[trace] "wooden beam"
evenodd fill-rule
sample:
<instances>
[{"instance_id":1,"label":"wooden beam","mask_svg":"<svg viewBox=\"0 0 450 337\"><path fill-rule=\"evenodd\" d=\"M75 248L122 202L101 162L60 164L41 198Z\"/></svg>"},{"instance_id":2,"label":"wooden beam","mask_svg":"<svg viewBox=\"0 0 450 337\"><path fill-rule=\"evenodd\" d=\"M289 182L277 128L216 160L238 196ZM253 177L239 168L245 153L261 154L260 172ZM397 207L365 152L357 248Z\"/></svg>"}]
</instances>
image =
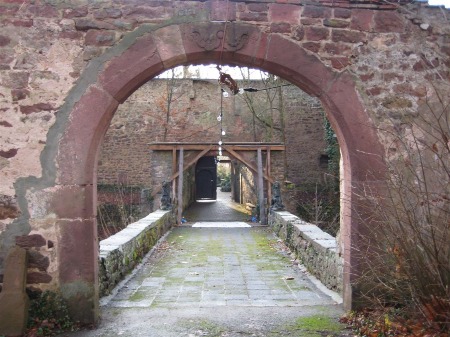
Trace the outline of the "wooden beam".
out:
<instances>
[{"instance_id":1,"label":"wooden beam","mask_svg":"<svg viewBox=\"0 0 450 337\"><path fill-rule=\"evenodd\" d=\"M226 146L222 145L222 147L234 157L243 163L250 169L255 173L257 174L258 170L254 165L249 162L239 154L235 151L231 149ZM263 177L271 183L275 182L274 181L271 177L266 174L263 174Z\"/></svg>"},{"instance_id":2,"label":"wooden beam","mask_svg":"<svg viewBox=\"0 0 450 337\"><path fill-rule=\"evenodd\" d=\"M271 176L271 152L270 148L267 148L266 161L266 169L267 167L266 174L269 176ZM270 205L271 201L271 186L268 186L267 190L268 198L268 202Z\"/></svg>"},{"instance_id":3,"label":"wooden beam","mask_svg":"<svg viewBox=\"0 0 450 337\"><path fill-rule=\"evenodd\" d=\"M178 196L177 200L178 204L177 211L177 225L181 225L183 201L183 179L184 173L183 175L184 169L183 167L184 163L184 151L182 147L179 152L179 161L178 182Z\"/></svg>"},{"instance_id":4,"label":"wooden beam","mask_svg":"<svg viewBox=\"0 0 450 337\"><path fill-rule=\"evenodd\" d=\"M184 166L183 171L184 171L194 164L203 156L209 151L210 151L210 148L206 148L201 152L194 158L191 160ZM174 181L179 175L180 174L179 171L174 173L173 173L171 177L170 176L169 181ZM151 193L152 197L153 197L161 191L162 187L163 186L159 186L156 190ZM182 149L185 150L182 147L180 150ZM176 182L172 183L175 184L175 183ZM175 195L175 194L176 193L172 194ZM176 151L175 154L176 156Z\"/></svg>"},{"instance_id":5,"label":"wooden beam","mask_svg":"<svg viewBox=\"0 0 450 337\"><path fill-rule=\"evenodd\" d=\"M261 149L257 149L257 182L258 196L258 200L260 211L260 222L262 225L266 225L266 217L265 210L266 206L264 200L264 191L263 172L262 157L262 153Z\"/></svg>"},{"instance_id":6,"label":"wooden beam","mask_svg":"<svg viewBox=\"0 0 450 337\"><path fill-rule=\"evenodd\" d=\"M201 152L194 158L189 161L183 168L183 172L184 171L194 164L203 156L209 151L210 151L210 148L206 148ZM179 171L177 172L171 176L170 181L171 181L176 178L177 178L180 173ZM185 149L181 148L180 151Z\"/></svg>"},{"instance_id":7,"label":"wooden beam","mask_svg":"<svg viewBox=\"0 0 450 337\"><path fill-rule=\"evenodd\" d=\"M180 145L174 144L151 144L149 146L150 150L157 151L170 151L174 149L179 150L182 146L185 151L191 150L197 151L201 151L207 147L211 146L212 151L218 151L220 145L212 144L192 144L184 145L178 144ZM240 144L226 144L230 149L237 151L257 151L257 149L262 147L266 148L270 147L271 151L285 151L285 146L281 144L268 145L264 144L256 145L258 144L252 145L248 144L248 145L244 144L238 145Z\"/></svg>"}]
</instances>

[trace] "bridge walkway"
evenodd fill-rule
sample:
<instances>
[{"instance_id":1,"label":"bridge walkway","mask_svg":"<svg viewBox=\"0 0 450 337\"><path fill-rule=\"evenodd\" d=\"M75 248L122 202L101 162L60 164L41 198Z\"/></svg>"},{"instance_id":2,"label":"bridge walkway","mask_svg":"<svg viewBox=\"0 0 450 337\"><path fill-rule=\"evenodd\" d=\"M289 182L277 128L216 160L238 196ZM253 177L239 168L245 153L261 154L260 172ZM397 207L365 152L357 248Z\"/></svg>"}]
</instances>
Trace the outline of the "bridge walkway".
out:
<instances>
[{"instance_id":1,"label":"bridge walkway","mask_svg":"<svg viewBox=\"0 0 450 337\"><path fill-rule=\"evenodd\" d=\"M277 240L268 227L258 226L251 227L243 220L248 220L249 215L226 205L232 204L226 193L221 195L216 203L198 203L184 214L189 221L183 226L174 228L153 253L147 257L143 264L115 295L103 300L101 324L97 330L78 332L73 336L119 336L186 337L209 336L226 337L259 336L332 336L342 335L342 328L337 321L342 312L342 307L330 293L325 292L304 273L298 267L281 241ZM243 224L249 226L236 228L236 224ZM204 225L196 227L199 223Z\"/></svg>"}]
</instances>

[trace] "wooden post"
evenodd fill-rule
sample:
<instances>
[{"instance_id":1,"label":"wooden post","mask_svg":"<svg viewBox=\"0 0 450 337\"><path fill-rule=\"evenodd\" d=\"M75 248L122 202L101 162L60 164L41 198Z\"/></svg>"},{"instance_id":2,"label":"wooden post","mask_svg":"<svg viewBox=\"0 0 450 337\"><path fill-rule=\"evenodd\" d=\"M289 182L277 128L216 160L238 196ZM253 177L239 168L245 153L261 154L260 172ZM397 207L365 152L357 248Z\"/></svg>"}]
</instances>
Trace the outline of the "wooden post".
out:
<instances>
[{"instance_id":1,"label":"wooden post","mask_svg":"<svg viewBox=\"0 0 450 337\"><path fill-rule=\"evenodd\" d=\"M267 168L266 175L270 177L271 175L271 152L270 147L267 147L266 164ZM269 181L268 184L268 190L267 188L268 194L268 200L269 206L271 203L271 185Z\"/></svg>"},{"instance_id":2,"label":"wooden post","mask_svg":"<svg viewBox=\"0 0 450 337\"><path fill-rule=\"evenodd\" d=\"M182 212L183 208L183 178L184 174L183 169L184 163L184 151L182 147L181 146L179 153L179 166L178 187L178 202L177 217L177 221L178 225L181 225Z\"/></svg>"},{"instance_id":3,"label":"wooden post","mask_svg":"<svg viewBox=\"0 0 450 337\"><path fill-rule=\"evenodd\" d=\"M177 169L176 165L177 163L177 152L175 147L173 147L172 152L172 176L176 173ZM172 182L172 198L175 199L176 199L176 180L175 178Z\"/></svg>"},{"instance_id":4,"label":"wooden post","mask_svg":"<svg viewBox=\"0 0 450 337\"><path fill-rule=\"evenodd\" d=\"M263 176L262 157L261 148L257 148L257 175L258 195L258 199L260 210L260 223L263 225L267 224L266 223L265 207L264 198L264 189Z\"/></svg>"}]
</instances>

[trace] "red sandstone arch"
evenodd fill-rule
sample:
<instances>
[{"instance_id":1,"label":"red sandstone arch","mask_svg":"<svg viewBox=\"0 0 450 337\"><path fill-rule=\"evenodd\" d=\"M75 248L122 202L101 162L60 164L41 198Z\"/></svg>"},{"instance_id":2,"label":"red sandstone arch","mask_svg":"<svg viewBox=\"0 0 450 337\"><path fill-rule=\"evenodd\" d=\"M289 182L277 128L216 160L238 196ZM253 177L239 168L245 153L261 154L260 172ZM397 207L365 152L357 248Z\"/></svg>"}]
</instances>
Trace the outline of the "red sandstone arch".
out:
<instances>
[{"instance_id":1,"label":"red sandstone arch","mask_svg":"<svg viewBox=\"0 0 450 337\"><path fill-rule=\"evenodd\" d=\"M344 303L348 309L352 302L352 282L357 269L350 245L358 246L357 236L358 220L354 215L352 187L363 183L376 172L383 172L381 164L382 150L371 122L359 98L352 77L346 73L339 73L321 63L317 57L302 49L295 41L281 35L264 33L254 26L236 23L228 24L223 44L225 23L198 23L167 26L134 38L128 35L115 49L115 56L109 58L95 75L96 82L84 86L80 84L67 100L74 100L80 96L69 112L69 117L58 147L57 162L57 184L75 204L67 214L59 214L60 241L58 245L59 255L60 286L67 294L77 319L87 322L96 320L98 311L97 256L97 237L95 225L95 193L97 156L102 138L118 105L145 82L167 69L183 64L220 63L260 68L288 80L309 94L320 98L338 136L342 151L345 170L344 192L346 196L345 214L342 226L342 240L344 247Z\"/></svg>"}]
</instances>

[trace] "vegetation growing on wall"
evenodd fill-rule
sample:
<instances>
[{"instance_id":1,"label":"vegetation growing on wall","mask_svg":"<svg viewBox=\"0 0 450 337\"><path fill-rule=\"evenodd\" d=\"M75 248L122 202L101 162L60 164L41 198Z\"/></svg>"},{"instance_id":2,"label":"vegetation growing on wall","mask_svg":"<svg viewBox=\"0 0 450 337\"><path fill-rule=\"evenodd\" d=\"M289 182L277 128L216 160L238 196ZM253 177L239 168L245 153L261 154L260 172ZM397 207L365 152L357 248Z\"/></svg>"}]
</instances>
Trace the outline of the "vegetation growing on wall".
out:
<instances>
[{"instance_id":1,"label":"vegetation growing on wall","mask_svg":"<svg viewBox=\"0 0 450 337\"><path fill-rule=\"evenodd\" d=\"M360 192L359 198L374 216L368 218L361 213L361 220L371 225L360 236L367 248L359 258L365 266L366 274L361 277L359 287L371 305L384 308L396 308L398 327L408 328L408 320L397 316L417 317L423 328L427 325L437 331L446 332L450 331L450 130L450 105L447 85L442 91L435 88L427 94L426 102L418 108L417 115L404 121L400 131L392 132L386 129L380 131L385 138L391 140L389 148L390 152L386 161L390 174L385 184L381 186L365 186Z\"/></svg>"}]
</instances>

